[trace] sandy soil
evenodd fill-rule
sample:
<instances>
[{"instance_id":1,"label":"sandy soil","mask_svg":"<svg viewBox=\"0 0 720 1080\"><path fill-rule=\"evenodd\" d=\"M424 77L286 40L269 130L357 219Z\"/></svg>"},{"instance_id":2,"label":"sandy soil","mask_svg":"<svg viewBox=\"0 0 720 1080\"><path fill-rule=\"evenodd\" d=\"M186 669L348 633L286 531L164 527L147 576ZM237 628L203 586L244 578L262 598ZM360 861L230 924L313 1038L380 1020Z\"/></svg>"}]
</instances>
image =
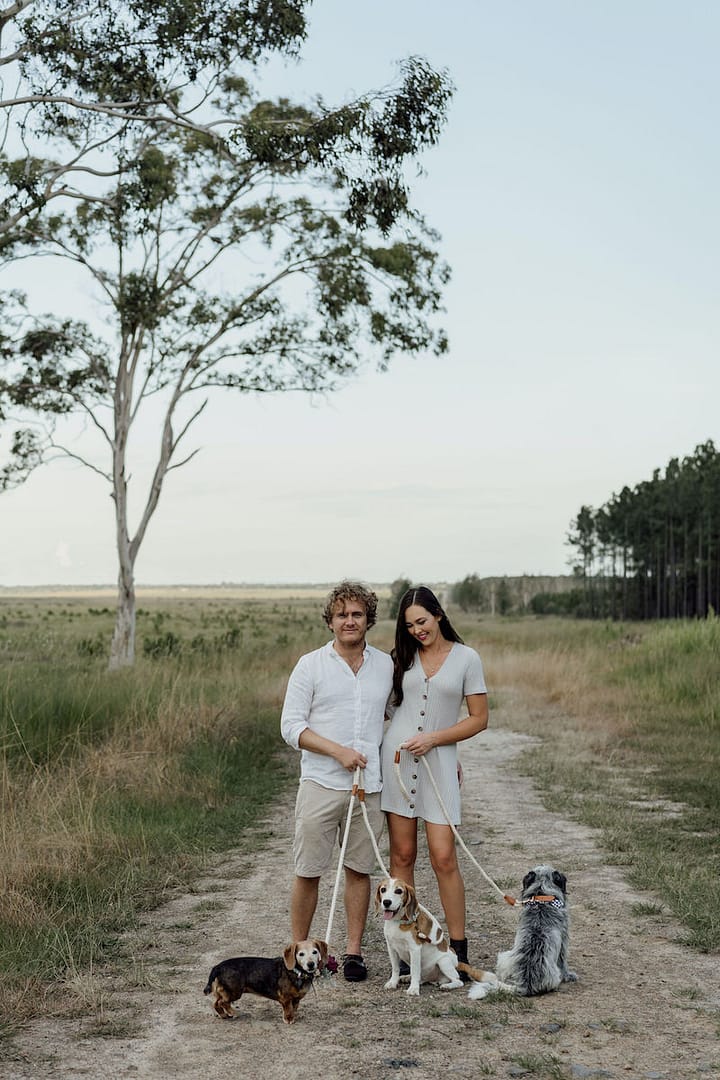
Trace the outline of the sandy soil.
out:
<instances>
[{"instance_id":1,"label":"sandy soil","mask_svg":"<svg viewBox=\"0 0 720 1080\"><path fill-rule=\"evenodd\" d=\"M382 989L390 971L379 919L369 918L365 949L370 975L366 984L346 984L341 977L323 978L302 1002L295 1026L284 1026L279 1005L256 997L243 997L234 1022L217 1019L202 991L211 965L226 956L244 954L278 955L287 942L292 799L284 798L267 817L268 842L258 854L233 853L210 869L191 894L175 896L124 943L124 956L114 969L75 979L52 994L66 999L65 1015L32 1022L17 1038L15 1059L0 1061L0 1076L21 1080L51 1077L195 1078L320 1076L409 1077L619 1077L674 1080L720 1077L720 973L717 958L696 954L677 943L683 932L669 917L633 915L633 904L662 901L630 890L618 869L607 864L592 832L545 809L515 764L529 738L496 727L461 748L465 779L463 838L485 870L505 889L516 894L526 869L547 860L567 873L572 915L570 962L581 980L543 998L470 1002L463 989L447 993L425 985L419 998ZM497 951L512 944L516 914L495 895L461 850L468 895L468 932L471 962L491 967ZM435 883L423 850L417 881L420 900L441 916ZM315 931L321 937L326 929L332 882L324 882ZM338 958L343 950L343 918L340 904L330 945Z\"/></svg>"}]
</instances>

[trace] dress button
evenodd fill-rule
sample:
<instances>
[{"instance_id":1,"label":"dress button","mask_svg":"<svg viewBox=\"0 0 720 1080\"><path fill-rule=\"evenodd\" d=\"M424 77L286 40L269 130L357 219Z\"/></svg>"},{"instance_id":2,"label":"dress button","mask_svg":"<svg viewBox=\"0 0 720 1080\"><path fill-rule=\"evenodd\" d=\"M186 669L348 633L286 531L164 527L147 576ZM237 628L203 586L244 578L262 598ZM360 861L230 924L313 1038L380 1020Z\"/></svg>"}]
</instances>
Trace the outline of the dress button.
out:
<instances>
[{"instance_id":1,"label":"dress button","mask_svg":"<svg viewBox=\"0 0 720 1080\"><path fill-rule=\"evenodd\" d=\"M414 763L418 763L419 759L418 757L414 757Z\"/></svg>"},{"instance_id":2,"label":"dress button","mask_svg":"<svg viewBox=\"0 0 720 1080\"><path fill-rule=\"evenodd\" d=\"M411 793L413 796L416 792L416 789L414 788L412 790L411 788Z\"/></svg>"},{"instance_id":3,"label":"dress button","mask_svg":"<svg viewBox=\"0 0 720 1080\"><path fill-rule=\"evenodd\" d=\"M414 803L410 803L409 805L410 809L414 809L415 808L415 804Z\"/></svg>"},{"instance_id":4,"label":"dress button","mask_svg":"<svg viewBox=\"0 0 720 1080\"><path fill-rule=\"evenodd\" d=\"M416 780L417 778L417 774L412 774L411 778L412 780ZM416 758L415 760L417 760Z\"/></svg>"},{"instance_id":5,"label":"dress button","mask_svg":"<svg viewBox=\"0 0 720 1080\"><path fill-rule=\"evenodd\" d=\"M420 716L424 716L426 711L422 710L421 709Z\"/></svg>"},{"instance_id":6,"label":"dress button","mask_svg":"<svg viewBox=\"0 0 720 1080\"><path fill-rule=\"evenodd\" d=\"M417 730L420 732L424 731L422 726L418 726Z\"/></svg>"},{"instance_id":7,"label":"dress button","mask_svg":"<svg viewBox=\"0 0 720 1080\"><path fill-rule=\"evenodd\" d=\"M427 694L423 694L422 697L425 701L426 700L428 695Z\"/></svg>"}]
</instances>

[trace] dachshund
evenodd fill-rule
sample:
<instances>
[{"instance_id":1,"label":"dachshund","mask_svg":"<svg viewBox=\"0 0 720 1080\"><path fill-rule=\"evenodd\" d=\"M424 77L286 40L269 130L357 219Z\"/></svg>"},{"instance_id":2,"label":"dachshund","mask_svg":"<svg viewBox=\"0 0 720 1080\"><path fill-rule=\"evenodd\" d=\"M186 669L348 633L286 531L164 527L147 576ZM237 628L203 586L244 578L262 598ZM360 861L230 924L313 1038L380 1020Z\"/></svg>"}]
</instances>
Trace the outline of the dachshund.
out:
<instances>
[{"instance_id":1,"label":"dachshund","mask_svg":"<svg viewBox=\"0 0 720 1080\"><path fill-rule=\"evenodd\" d=\"M327 961L328 947L324 941L309 939L288 945L281 956L276 958L242 957L228 959L214 966L211 970L204 991L206 995L215 994L214 1009L221 1018L232 1019L237 1015L232 1008L232 1002L240 999L244 993L251 993L279 1002L282 1007L284 1022L288 1024L294 1023L300 1002L312 986L314 977L321 973Z\"/></svg>"}]
</instances>

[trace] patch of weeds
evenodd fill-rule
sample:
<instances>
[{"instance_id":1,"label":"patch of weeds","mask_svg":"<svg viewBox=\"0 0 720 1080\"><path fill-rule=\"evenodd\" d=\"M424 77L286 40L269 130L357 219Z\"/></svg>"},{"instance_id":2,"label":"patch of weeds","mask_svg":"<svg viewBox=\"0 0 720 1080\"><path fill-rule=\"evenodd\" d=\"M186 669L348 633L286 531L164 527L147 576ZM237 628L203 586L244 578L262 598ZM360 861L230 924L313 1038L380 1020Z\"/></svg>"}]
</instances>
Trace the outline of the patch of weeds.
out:
<instances>
[{"instance_id":1,"label":"patch of weeds","mask_svg":"<svg viewBox=\"0 0 720 1080\"><path fill-rule=\"evenodd\" d=\"M554 1017L549 1017L547 1021L541 1026L541 1031L545 1034L556 1034L560 1031L564 1030L567 1026L567 1022L564 1018Z\"/></svg>"},{"instance_id":2,"label":"patch of weeds","mask_svg":"<svg viewBox=\"0 0 720 1080\"><path fill-rule=\"evenodd\" d=\"M413 1029L417 1027L419 1022L418 1018L412 1018L410 1019L400 1020L398 1026L403 1029Z\"/></svg>"},{"instance_id":3,"label":"patch of weeds","mask_svg":"<svg viewBox=\"0 0 720 1080\"><path fill-rule=\"evenodd\" d=\"M603 1028L610 1032L617 1034L629 1034L634 1030L631 1024L625 1020L614 1018L608 1018L601 1021Z\"/></svg>"},{"instance_id":4,"label":"patch of weeds","mask_svg":"<svg viewBox=\"0 0 720 1080\"><path fill-rule=\"evenodd\" d=\"M195 905L192 909L194 913L205 913L226 910L229 906L227 902L219 899L206 899Z\"/></svg>"},{"instance_id":5,"label":"patch of weeds","mask_svg":"<svg viewBox=\"0 0 720 1080\"><path fill-rule=\"evenodd\" d=\"M169 929L178 930L191 930L195 928L195 924L190 921L183 921L170 924Z\"/></svg>"},{"instance_id":6,"label":"patch of weeds","mask_svg":"<svg viewBox=\"0 0 720 1080\"><path fill-rule=\"evenodd\" d=\"M141 1025L137 1020L117 1018L107 1019L99 1017L85 1029L84 1034L89 1037L112 1038L129 1038L137 1036L141 1030Z\"/></svg>"},{"instance_id":7,"label":"patch of weeds","mask_svg":"<svg viewBox=\"0 0 720 1080\"><path fill-rule=\"evenodd\" d=\"M477 1009L471 1006L461 1005L451 1005L448 1011L448 1015L466 1019L468 1018L477 1019Z\"/></svg>"},{"instance_id":8,"label":"patch of weeds","mask_svg":"<svg viewBox=\"0 0 720 1080\"><path fill-rule=\"evenodd\" d=\"M166 992L166 987L164 981L157 976L148 974L143 964L133 963L132 972L127 976L126 985L134 989L149 989L156 990L161 989Z\"/></svg>"},{"instance_id":9,"label":"patch of weeds","mask_svg":"<svg viewBox=\"0 0 720 1080\"><path fill-rule=\"evenodd\" d=\"M650 902L639 902L631 905L631 912L633 915L641 917L646 916L650 917L657 916L661 916L663 913L663 909L660 905Z\"/></svg>"},{"instance_id":10,"label":"patch of weeds","mask_svg":"<svg viewBox=\"0 0 720 1080\"><path fill-rule=\"evenodd\" d=\"M530 1010L534 1008L534 1004L532 999L519 995L507 990L500 989L488 995L484 1000L486 1005L501 1005L506 1007L510 1010L517 1011Z\"/></svg>"},{"instance_id":11,"label":"patch of weeds","mask_svg":"<svg viewBox=\"0 0 720 1080\"><path fill-rule=\"evenodd\" d=\"M567 1073L560 1061L554 1055L520 1055L511 1059L514 1063L532 1075L545 1078L549 1080L565 1080Z\"/></svg>"},{"instance_id":12,"label":"patch of weeds","mask_svg":"<svg viewBox=\"0 0 720 1080\"><path fill-rule=\"evenodd\" d=\"M685 988L679 988L673 991L674 996L690 1001L695 1001L701 998L701 991L696 987L687 987Z\"/></svg>"}]
</instances>

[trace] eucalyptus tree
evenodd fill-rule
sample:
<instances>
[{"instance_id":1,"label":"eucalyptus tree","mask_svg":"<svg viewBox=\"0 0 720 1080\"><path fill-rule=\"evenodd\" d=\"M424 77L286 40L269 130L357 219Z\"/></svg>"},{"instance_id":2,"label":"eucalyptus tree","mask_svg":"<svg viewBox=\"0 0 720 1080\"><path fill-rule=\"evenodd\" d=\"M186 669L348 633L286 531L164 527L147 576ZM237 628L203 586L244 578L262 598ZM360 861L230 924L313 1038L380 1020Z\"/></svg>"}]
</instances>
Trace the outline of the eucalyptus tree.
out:
<instances>
[{"instance_id":1,"label":"eucalyptus tree","mask_svg":"<svg viewBox=\"0 0 720 1080\"><path fill-rule=\"evenodd\" d=\"M102 152L108 143L123 137L132 123L160 129L203 129L202 111L222 73L238 62L255 63L270 50L294 55L305 34L307 0L15 0L0 10L0 257L23 237L25 228L50 204L97 196L98 169L105 178L113 172L113 162Z\"/></svg>"},{"instance_id":2,"label":"eucalyptus tree","mask_svg":"<svg viewBox=\"0 0 720 1080\"><path fill-rule=\"evenodd\" d=\"M104 457L80 459L108 482L114 502L118 569L118 608L110 666L130 665L134 660L136 559L169 472L185 464L198 450L190 441L191 429L213 390L257 392L330 390L360 366L365 353L384 369L396 352L445 351L445 334L434 325L448 271L437 252L437 237L410 206L406 166L439 138L451 92L449 79L418 58L406 61L395 85L334 108L321 101L259 100L252 87L253 63L270 48L250 14L243 28L249 42L232 64L207 71L207 57L201 57L192 83L177 94L176 110L194 115L193 125L158 123L133 110L125 125L101 148L91 194L26 219L19 250L70 260L86 273L107 310L103 327L53 316L39 317L11 339L10 372L0 390L29 415L84 413L104 444ZM128 455L137 420L150 398L163 403L157 462L135 523L130 524ZM43 451L80 456L61 441L61 421L44 435ZM77 135L71 126L63 137L71 146ZM273 8L257 3L244 8Z\"/></svg>"}]
</instances>

